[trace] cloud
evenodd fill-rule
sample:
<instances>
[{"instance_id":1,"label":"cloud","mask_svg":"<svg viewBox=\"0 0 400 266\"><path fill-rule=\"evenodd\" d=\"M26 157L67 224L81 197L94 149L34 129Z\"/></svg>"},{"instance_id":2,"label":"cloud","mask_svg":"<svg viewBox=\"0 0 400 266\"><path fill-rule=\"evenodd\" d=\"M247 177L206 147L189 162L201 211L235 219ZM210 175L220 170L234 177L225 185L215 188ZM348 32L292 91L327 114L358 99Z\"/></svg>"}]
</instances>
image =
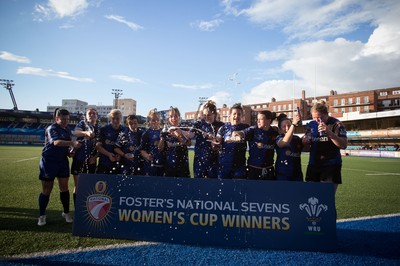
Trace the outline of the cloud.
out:
<instances>
[{"instance_id":1,"label":"cloud","mask_svg":"<svg viewBox=\"0 0 400 266\"><path fill-rule=\"evenodd\" d=\"M20 63L27 63L27 64L31 63L30 59L24 56L21 56L15 55L9 52L5 51L0 51L0 59L6 60L8 61L12 61Z\"/></svg>"},{"instance_id":2,"label":"cloud","mask_svg":"<svg viewBox=\"0 0 400 266\"><path fill-rule=\"evenodd\" d=\"M385 12L378 17L376 13L377 18L376 19L377 28L373 32L370 37L361 54L365 56L372 55L377 55L398 56L400 52L400 20L398 19L398 15L400 12L400 3L391 8L390 12Z\"/></svg>"},{"instance_id":3,"label":"cloud","mask_svg":"<svg viewBox=\"0 0 400 266\"><path fill-rule=\"evenodd\" d=\"M215 30L222 22L223 24L223 20L219 19L213 19L215 20L205 21L198 21L190 25L198 27L201 31L206 31L211 32Z\"/></svg>"},{"instance_id":4,"label":"cloud","mask_svg":"<svg viewBox=\"0 0 400 266\"><path fill-rule=\"evenodd\" d=\"M282 70L295 73L295 98L301 98L300 91L304 89L307 97L328 95L330 90L334 90L339 93L343 93L381 88L394 87L399 85L398 73L395 69L400 69L400 52L383 49L379 47L386 47L386 41L392 41L384 38L378 40L371 37L369 42L365 43L358 41L350 41L342 38L338 38L331 42L325 41L320 41L308 42L292 46L290 50L290 59L287 59L282 65ZM244 103L254 103L269 102L273 96L278 100L291 99L293 96L293 80L267 80L254 87L242 97ZM372 42L375 48L373 53L365 53L372 46ZM396 44L388 43L388 45L396 46L400 41L400 37L397 37ZM380 31L381 27L378 27L371 36Z\"/></svg>"},{"instance_id":5,"label":"cloud","mask_svg":"<svg viewBox=\"0 0 400 266\"><path fill-rule=\"evenodd\" d=\"M231 106L233 104L233 100L230 93L225 91L219 91L215 93L215 94L208 98L208 100L211 100L215 102L217 106L218 107L222 107L225 103L227 106Z\"/></svg>"},{"instance_id":6,"label":"cloud","mask_svg":"<svg viewBox=\"0 0 400 266\"><path fill-rule=\"evenodd\" d=\"M252 22L268 29L280 28L291 39L315 39L331 37L337 37L344 34L353 32L358 29L361 25L373 25L376 18L383 14L387 13L400 4L396 0L380 1L367 1L345 0L323 1L271 0L261 0L253 1L246 7L239 7L240 2L224 0L222 3L225 8L225 13L237 16L245 16Z\"/></svg>"},{"instance_id":7,"label":"cloud","mask_svg":"<svg viewBox=\"0 0 400 266\"><path fill-rule=\"evenodd\" d=\"M134 77L132 77L124 75L111 75L110 77L113 79L120 80L131 83L140 83L144 84L146 82L144 82L138 78Z\"/></svg>"},{"instance_id":8,"label":"cloud","mask_svg":"<svg viewBox=\"0 0 400 266\"><path fill-rule=\"evenodd\" d=\"M143 27L133 22L127 21L124 17L116 15L106 15L105 18L112 20L114 20L121 23L125 24L130 28L135 31L143 29Z\"/></svg>"},{"instance_id":9,"label":"cloud","mask_svg":"<svg viewBox=\"0 0 400 266\"><path fill-rule=\"evenodd\" d=\"M89 78L81 78L72 76L67 72L62 72L54 71L50 69L46 70L41 68L31 67L19 67L17 70L17 74L21 74L36 75L46 77L55 77L67 79L82 82L94 82L93 79Z\"/></svg>"},{"instance_id":10,"label":"cloud","mask_svg":"<svg viewBox=\"0 0 400 266\"><path fill-rule=\"evenodd\" d=\"M288 57L288 53L287 50L281 49L277 49L279 50L269 51L262 51L257 54L255 58L256 61L264 62L267 61L273 61L280 60L284 59Z\"/></svg>"},{"instance_id":11,"label":"cloud","mask_svg":"<svg viewBox=\"0 0 400 266\"><path fill-rule=\"evenodd\" d=\"M34 8L34 13L35 20L40 21L46 20L59 19L67 17L75 17L82 14L88 8L89 4L86 0L48 0L48 2L44 4L36 4Z\"/></svg>"},{"instance_id":12,"label":"cloud","mask_svg":"<svg viewBox=\"0 0 400 266\"><path fill-rule=\"evenodd\" d=\"M210 89L214 87L214 85L209 83L205 84L181 84L175 83L170 85L172 85L172 87L185 89L192 90L197 90Z\"/></svg>"},{"instance_id":13,"label":"cloud","mask_svg":"<svg viewBox=\"0 0 400 266\"><path fill-rule=\"evenodd\" d=\"M293 98L293 80L268 80L252 88L249 93L244 94L242 97L242 104L251 104L258 103L271 102L272 97L277 99L275 100L285 100ZM296 98L300 98L300 96L296 94Z\"/></svg>"},{"instance_id":14,"label":"cloud","mask_svg":"<svg viewBox=\"0 0 400 266\"><path fill-rule=\"evenodd\" d=\"M326 25L329 21L334 24L324 27L317 26L313 35L312 25L309 29L298 28L298 36L310 36L321 39L312 39L294 44L285 44L285 53L280 49L260 52L255 58L261 62L282 59L281 68L267 69L263 73L286 72L296 74L295 89L297 98L301 97L300 91L304 89L307 97L328 95L331 89L341 93L399 86L398 69L400 69L400 21L398 17L400 10L400 4L396 1L360 1L352 3L358 11L350 14L349 8L351 1L343 0L343 13L340 12L338 1L331 2L322 12L323 7L317 8L315 12L321 17L320 25ZM268 80L264 77L263 81L258 85L254 86L247 94L242 96L243 102L250 103L258 103L270 101L273 96L278 100L291 99L293 95L293 80L285 80L275 76L273 80ZM342 29L344 33L354 30L357 26L366 21L375 26L367 42L348 40L342 37L324 40L323 36L335 36ZM269 16L271 22L279 22L281 18L277 14L253 14L253 19L257 18L261 21ZM298 27L293 23L283 29L293 31ZM314 16L313 10L306 6L297 9L306 8L310 17ZM275 0L274 4L282 4L281 11L286 9L286 4ZM298 23L308 21L304 18L296 18ZM259 5L267 3L267 1L257 1ZM343 19L343 26L338 25L340 19ZM309 20L309 24L317 21L313 18ZM264 13L270 7L263 6ZM288 18L284 18L280 21L292 21ZM349 14L348 19L343 14ZM327 15L325 19L321 14ZM328 10L332 12L333 15L329 14ZM257 4L251 7L256 8ZM276 21L273 16L277 16Z\"/></svg>"}]
</instances>

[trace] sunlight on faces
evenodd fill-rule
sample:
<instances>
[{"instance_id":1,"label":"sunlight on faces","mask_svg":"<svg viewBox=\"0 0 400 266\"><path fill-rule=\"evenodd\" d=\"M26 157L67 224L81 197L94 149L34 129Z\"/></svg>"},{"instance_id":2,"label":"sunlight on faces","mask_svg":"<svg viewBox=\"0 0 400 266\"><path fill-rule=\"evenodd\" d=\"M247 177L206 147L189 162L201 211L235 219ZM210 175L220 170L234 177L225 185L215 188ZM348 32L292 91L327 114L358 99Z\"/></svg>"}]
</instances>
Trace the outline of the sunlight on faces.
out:
<instances>
[{"instance_id":1,"label":"sunlight on faces","mask_svg":"<svg viewBox=\"0 0 400 266\"><path fill-rule=\"evenodd\" d=\"M170 125L173 126L178 126L179 124L180 119L178 113L176 111L172 110L171 110L169 114L168 120Z\"/></svg>"},{"instance_id":2,"label":"sunlight on faces","mask_svg":"<svg viewBox=\"0 0 400 266\"><path fill-rule=\"evenodd\" d=\"M213 113L208 109L204 109L203 112L203 117L206 122L210 124L212 124L215 120L215 114Z\"/></svg>"},{"instance_id":3,"label":"sunlight on faces","mask_svg":"<svg viewBox=\"0 0 400 266\"><path fill-rule=\"evenodd\" d=\"M94 124L98 118L97 112L96 111L92 109L88 109L86 113L86 119L89 123Z\"/></svg>"},{"instance_id":4,"label":"sunlight on faces","mask_svg":"<svg viewBox=\"0 0 400 266\"><path fill-rule=\"evenodd\" d=\"M115 115L110 117L112 126L114 127L112 128L118 128L120 126L122 118L120 115Z\"/></svg>"},{"instance_id":5,"label":"sunlight on faces","mask_svg":"<svg viewBox=\"0 0 400 266\"><path fill-rule=\"evenodd\" d=\"M128 119L127 121L127 125L128 125L131 131L133 131L137 130L137 129L139 125L138 120L136 119Z\"/></svg>"},{"instance_id":6,"label":"sunlight on faces","mask_svg":"<svg viewBox=\"0 0 400 266\"><path fill-rule=\"evenodd\" d=\"M241 110L237 109L232 109L232 111L230 115L231 123L232 125L236 125L241 123L242 118L242 114L243 115Z\"/></svg>"},{"instance_id":7,"label":"sunlight on faces","mask_svg":"<svg viewBox=\"0 0 400 266\"><path fill-rule=\"evenodd\" d=\"M282 132L282 133L286 134L292 124L292 123L289 119L285 119L285 120L281 122L280 129Z\"/></svg>"},{"instance_id":8,"label":"sunlight on faces","mask_svg":"<svg viewBox=\"0 0 400 266\"><path fill-rule=\"evenodd\" d=\"M319 119L323 120L321 121L324 122L326 124L328 119L328 115L318 112L312 112L312 119L317 122L319 123Z\"/></svg>"},{"instance_id":9,"label":"sunlight on faces","mask_svg":"<svg viewBox=\"0 0 400 266\"><path fill-rule=\"evenodd\" d=\"M258 128L268 128L271 124L271 119L267 119L265 115L263 114L258 114L257 117L257 124Z\"/></svg>"},{"instance_id":10,"label":"sunlight on faces","mask_svg":"<svg viewBox=\"0 0 400 266\"><path fill-rule=\"evenodd\" d=\"M64 115L56 117L56 123L60 125L61 127L65 128L67 127L70 120L70 116L68 115Z\"/></svg>"},{"instance_id":11,"label":"sunlight on faces","mask_svg":"<svg viewBox=\"0 0 400 266\"><path fill-rule=\"evenodd\" d=\"M152 129L159 129L160 125L160 120L158 116L154 114L149 118L149 127Z\"/></svg>"}]
</instances>

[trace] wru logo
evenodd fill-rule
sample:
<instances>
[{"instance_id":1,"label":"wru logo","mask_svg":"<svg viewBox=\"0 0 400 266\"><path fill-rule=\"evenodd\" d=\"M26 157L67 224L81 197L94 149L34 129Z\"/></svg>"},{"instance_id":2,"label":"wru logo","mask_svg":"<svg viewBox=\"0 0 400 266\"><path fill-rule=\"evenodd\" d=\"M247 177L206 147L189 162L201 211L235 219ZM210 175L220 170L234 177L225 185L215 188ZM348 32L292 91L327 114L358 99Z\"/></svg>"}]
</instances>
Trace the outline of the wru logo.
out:
<instances>
[{"instance_id":1,"label":"wru logo","mask_svg":"<svg viewBox=\"0 0 400 266\"><path fill-rule=\"evenodd\" d=\"M318 204L319 202L318 198L312 197L308 199L308 203L304 203L299 205L300 210L305 210L309 216L307 219L309 221L314 225L322 219L319 216L322 211L326 211L328 210L328 206L323 204Z\"/></svg>"}]
</instances>

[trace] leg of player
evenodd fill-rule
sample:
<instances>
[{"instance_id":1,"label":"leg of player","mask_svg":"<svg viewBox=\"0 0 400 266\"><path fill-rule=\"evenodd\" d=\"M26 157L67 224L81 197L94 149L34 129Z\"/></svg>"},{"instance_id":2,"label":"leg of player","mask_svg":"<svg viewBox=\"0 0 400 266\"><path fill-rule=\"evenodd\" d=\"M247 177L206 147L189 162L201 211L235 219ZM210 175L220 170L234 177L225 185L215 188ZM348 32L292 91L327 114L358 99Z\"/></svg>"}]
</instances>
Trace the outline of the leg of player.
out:
<instances>
[{"instance_id":1,"label":"leg of player","mask_svg":"<svg viewBox=\"0 0 400 266\"><path fill-rule=\"evenodd\" d=\"M50 196L54 183L54 181L43 181L42 179L42 191L39 196L38 202L39 204L39 213L38 226L44 226L46 223L46 210L49 200Z\"/></svg>"},{"instance_id":2,"label":"leg of player","mask_svg":"<svg viewBox=\"0 0 400 266\"><path fill-rule=\"evenodd\" d=\"M69 208L70 204L70 196L68 188L68 182L69 178L67 177L59 177L58 180L60 192L60 199L63 206L63 211L62 215L65 219L67 223L72 223L73 221Z\"/></svg>"}]
</instances>

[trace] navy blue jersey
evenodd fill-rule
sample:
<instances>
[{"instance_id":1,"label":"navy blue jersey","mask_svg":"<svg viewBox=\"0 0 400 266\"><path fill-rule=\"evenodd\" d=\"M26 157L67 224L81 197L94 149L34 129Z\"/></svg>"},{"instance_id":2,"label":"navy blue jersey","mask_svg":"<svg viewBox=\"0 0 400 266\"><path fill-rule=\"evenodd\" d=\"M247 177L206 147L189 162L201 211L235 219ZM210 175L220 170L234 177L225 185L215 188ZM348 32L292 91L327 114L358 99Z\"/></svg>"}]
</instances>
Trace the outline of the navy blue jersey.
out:
<instances>
[{"instance_id":1,"label":"navy blue jersey","mask_svg":"<svg viewBox=\"0 0 400 266\"><path fill-rule=\"evenodd\" d=\"M220 127L224 125L224 123L219 121L214 121L212 124L208 123L203 119L195 122L191 130L195 135L195 143L194 154L193 169L195 177L216 177L216 169L218 161L218 151L213 149L210 141L207 135L209 134L215 137Z\"/></svg>"},{"instance_id":2,"label":"navy blue jersey","mask_svg":"<svg viewBox=\"0 0 400 266\"><path fill-rule=\"evenodd\" d=\"M83 137L78 137L77 140L81 143L81 147L75 151L74 160L83 161L87 159L96 153L95 147L96 143L96 140L99 136L99 126L97 125L91 125L84 120L82 120L76 125L75 130L87 131L91 131L95 133L95 137L90 139Z\"/></svg>"},{"instance_id":3,"label":"navy blue jersey","mask_svg":"<svg viewBox=\"0 0 400 266\"><path fill-rule=\"evenodd\" d=\"M310 130L311 140L309 163L311 165L325 166L330 165L341 164L342 162L340 151L340 148L335 145L329 137L325 135L321 136L318 130L318 123L314 120L307 124L307 130ZM329 116L326 126L333 132L340 137L347 137L347 133L345 128L343 124L337 119Z\"/></svg>"},{"instance_id":4,"label":"navy blue jersey","mask_svg":"<svg viewBox=\"0 0 400 266\"><path fill-rule=\"evenodd\" d=\"M232 132L235 131L240 131L245 129L250 126L242 123L237 125L232 125L231 123L227 123L222 126L218 131L217 136L222 138L222 146L219 152L219 164L225 167L235 168L245 165L245 157L247 148L247 144L245 141L239 142L231 142Z\"/></svg>"},{"instance_id":5,"label":"navy blue jersey","mask_svg":"<svg viewBox=\"0 0 400 266\"><path fill-rule=\"evenodd\" d=\"M68 152L69 148L68 146L55 146L54 143L56 140L60 140L71 141L71 132L69 128L70 127L65 128L65 129L60 126L60 125L56 123L52 123L46 130L48 138L48 140L45 145L45 146L42 151L42 156L46 159L50 159L56 161L62 161L66 159L67 159Z\"/></svg>"},{"instance_id":6,"label":"navy blue jersey","mask_svg":"<svg viewBox=\"0 0 400 266\"><path fill-rule=\"evenodd\" d=\"M100 128L99 137L97 141L101 143L103 148L109 152L114 153L115 144L117 140L119 134L124 128L121 124L118 129L114 129L111 124L109 124ZM103 167L109 167L112 163L106 155L100 153L99 156L99 164Z\"/></svg>"},{"instance_id":7,"label":"navy blue jersey","mask_svg":"<svg viewBox=\"0 0 400 266\"><path fill-rule=\"evenodd\" d=\"M139 147L141 142L141 138L145 130L138 128L136 132L131 131L127 126L123 131L122 130L118 136L116 143L116 147L120 148L124 153L131 153L135 155L136 158L140 153L139 152Z\"/></svg>"},{"instance_id":8,"label":"navy blue jersey","mask_svg":"<svg viewBox=\"0 0 400 266\"><path fill-rule=\"evenodd\" d=\"M142 136L144 132L144 130L140 128L138 128L136 132L130 131L129 127L125 127L123 131L122 130L118 136L115 146L121 149L125 154L130 153L134 155L134 159L132 161L130 160L124 160L124 164L128 166L129 167L137 167L139 166L139 162L141 159L139 148L140 146Z\"/></svg>"},{"instance_id":9,"label":"navy blue jersey","mask_svg":"<svg viewBox=\"0 0 400 266\"><path fill-rule=\"evenodd\" d=\"M275 166L276 174L276 180L299 181L303 180L302 168L301 163L301 153L303 146L301 138L295 135L294 134L291 141L288 146L280 147L276 146L277 157ZM276 140L276 145L284 138L284 134L280 134Z\"/></svg>"},{"instance_id":10,"label":"navy blue jersey","mask_svg":"<svg viewBox=\"0 0 400 266\"><path fill-rule=\"evenodd\" d=\"M161 130L159 129L155 130L155 129L148 128L143 134L142 137L140 147L139 149L145 151L153 156L153 162L150 162L154 165L164 165L164 156L163 152L160 152L158 148L159 140L160 142Z\"/></svg>"},{"instance_id":11,"label":"navy blue jersey","mask_svg":"<svg viewBox=\"0 0 400 266\"><path fill-rule=\"evenodd\" d=\"M263 168L269 167L273 166L274 162L274 153L276 141L276 137L278 136L278 131L273 127L271 127L267 130L262 130L256 126L252 126L242 131L245 135L245 140L249 142L249 156L247 164L254 167Z\"/></svg>"},{"instance_id":12,"label":"navy blue jersey","mask_svg":"<svg viewBox=\"0 0 400 266\"><path fill-rule=\"evenodd\" d=\"M165 137L165 144L164 149L166 157L165 166L165 173L168 175L172 175L180 177L190 177L189 167L188 150L186 145L181 143L178 138L169 134Z\"/></svg>"}]
</instances>

